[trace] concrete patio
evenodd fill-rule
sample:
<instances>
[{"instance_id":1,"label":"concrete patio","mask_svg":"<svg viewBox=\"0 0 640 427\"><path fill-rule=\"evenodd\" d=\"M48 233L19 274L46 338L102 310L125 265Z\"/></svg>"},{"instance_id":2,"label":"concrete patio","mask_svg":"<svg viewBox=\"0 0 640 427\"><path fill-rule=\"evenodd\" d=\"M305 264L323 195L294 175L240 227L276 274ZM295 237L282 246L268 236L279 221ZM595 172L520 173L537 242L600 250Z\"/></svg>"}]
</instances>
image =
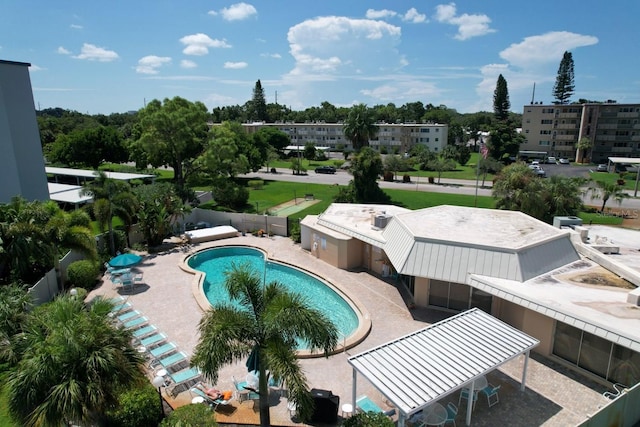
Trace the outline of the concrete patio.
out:
<instances>
[{"instance_id":1,"label":"concrete patio","mask_svg":"<svg viewBox=\"0 0 640 427\"><path fill-rule=\"evenodd\" d=\"M199 244L190 248L190 252L212 247L234 244L258 247L268 252L270 259L281 260L317 274L355 299L365 308L372 323L371 332L363 342L347 351L327 358L304 359L299 362L307 375L309 387L329 390L340 397L340 405L351 402L352 370L346 359L351 354L356 354L445 318L450 314L435 310L407 309L402 287L364 272L350 272L334 268L317 259L287 238L263 238L246 236ZM524 357L515 358L488 376L489 382L501 386L498 404L490 408L481 395L472 416L472 424L479 426L512 425L525 426L568 426L580 423L608 401L601 395L607 388L580 377L558 364L534 355L529 362L525 392L519 392ZM190 355L199 340L197 327L203 313L194 296L194 276L180 269L179 264L188 254L176 245L161 253L146 255L142 263L135 268L144 274L144 283L123 296L154 325L183 351ZM224 424L259 425L258 405L251 401L240 402L233 400L230 405L218 408L215 413L218 422ZM301 425L291 418L285 397L271 395L271 423L280 426ZM244 360L220 370L216 387L223 390L233 390L232 376L243 380L247 373ZM365 394L385 409L389 407L383 396L359 375L357 384L358 395ZM90 293L89 299L98 295L115 296L119 293L106 278L100 287ZM174 408L191 402L192 396L186 391L174 398L166 396L167 402ZM465 410L461 408L455 422L464 426ZM443 405L450 401L458 405L458 392L445 399Z\"/></svg>"}]
</instances>

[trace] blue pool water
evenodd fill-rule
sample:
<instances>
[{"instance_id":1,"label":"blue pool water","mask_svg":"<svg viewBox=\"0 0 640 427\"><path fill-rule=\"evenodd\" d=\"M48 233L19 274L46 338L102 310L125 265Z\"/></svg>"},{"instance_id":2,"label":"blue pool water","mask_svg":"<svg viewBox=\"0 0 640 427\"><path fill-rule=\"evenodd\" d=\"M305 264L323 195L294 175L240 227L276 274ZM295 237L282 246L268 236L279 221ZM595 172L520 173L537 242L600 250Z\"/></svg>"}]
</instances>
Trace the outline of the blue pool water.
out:
<instances>
[{"instance_id":1,"label":"blue pool water","mask_svg":"<svg viewBox=\"0 0 640 427\"><path fill-rule=\"evenodd\" d=\"M205 273L204 292L209 302L213 305L220 302L229 302L229 296L224 286L225 272L230 269L232 263L239 265L247 262L255 272L268 283L276 281L282 284L291 291L304 295L310 306L325 313L334 322L338 329L340 339L350 335L358 328L358 317L349 304L328 285L315 277L295 268L269 261L265 262L265 254L259 250L247 247L219 247L205 250L197 253L188 260L188 265L192 268Z\"/></svg>"}]
</instances>

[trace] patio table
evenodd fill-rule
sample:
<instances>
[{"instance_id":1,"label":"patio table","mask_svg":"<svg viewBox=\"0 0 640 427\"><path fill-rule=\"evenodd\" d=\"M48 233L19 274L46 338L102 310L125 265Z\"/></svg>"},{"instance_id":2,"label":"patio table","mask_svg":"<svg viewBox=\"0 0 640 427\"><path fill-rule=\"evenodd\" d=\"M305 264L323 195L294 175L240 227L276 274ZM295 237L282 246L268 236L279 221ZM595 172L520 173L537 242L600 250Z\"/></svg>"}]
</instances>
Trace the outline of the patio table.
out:
<instances>
[{"instance_id":1,"label":"patio table","mask_svg":"<svg viewBox=\"0 0 640 427\"><path fill-rule=\"evenodd\" d=\"M439 426L444 424L446 420L448 415L447 411L445 407L439 403L435 402L424 409L423 414L423 418L425 425L430 426Z\"/></svg>"}]
</instances>

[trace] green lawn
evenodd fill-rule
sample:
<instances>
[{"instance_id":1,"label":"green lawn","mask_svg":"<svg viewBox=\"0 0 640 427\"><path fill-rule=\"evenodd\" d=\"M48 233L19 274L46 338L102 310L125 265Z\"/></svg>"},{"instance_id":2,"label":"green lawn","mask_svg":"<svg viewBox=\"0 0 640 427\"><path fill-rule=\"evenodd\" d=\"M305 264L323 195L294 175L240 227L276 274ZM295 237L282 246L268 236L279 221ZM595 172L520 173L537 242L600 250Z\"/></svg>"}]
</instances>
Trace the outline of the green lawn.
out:
<instances>
[{"instance_id":1,"label":"green lawn","mask_svg":"<svg viewBox=\"0 0 640 427\"><path fill-rule=\"evenodd\" d=\"M592 172L590 175L590 179L594 181L603 181L609 183L616 182L620 177L618 173ZM633 190L635 189L636 181L636 172L625 172L624 175L625 184L623 186L624 189Z\"/></svg>"},{"instance_id":2,"label":"green lawn","mask_svg":"<svg viewBox=\"0 0 640 427\"><path fill-rule=\"evenodd\" d=\"M613 225L621 225L623 221L622 217L611 215L603 215L599 213L582 212L578 215L582 220L584 224Z\"/></svg>"}]
</instances>

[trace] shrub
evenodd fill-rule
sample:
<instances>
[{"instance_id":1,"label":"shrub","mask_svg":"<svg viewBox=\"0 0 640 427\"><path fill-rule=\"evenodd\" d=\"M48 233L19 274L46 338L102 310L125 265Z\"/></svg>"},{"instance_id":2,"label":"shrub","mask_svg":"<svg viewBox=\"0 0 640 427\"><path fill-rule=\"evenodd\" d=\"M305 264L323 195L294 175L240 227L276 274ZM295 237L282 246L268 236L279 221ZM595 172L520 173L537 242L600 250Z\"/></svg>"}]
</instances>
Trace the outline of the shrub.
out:
<instances>
[{"instance_id":1,"label":"shrub","mask_svg":"<svg viewBox=\"0 0 640 427\"><path fill-rule=\"evenodd\" d=\"M235 209L239 209L245 206L249 198L249 193L247 189L231 181L226 180L219 183L214 189L213 193L216 203L223 206Z\"/></svg>"},{"instance_id":2,"label":"shrub","mask_svg":"<svg viewBox=\"0 0 640 427\"><path fill-rule=\"evenodd\" d=\"M428 179L428 183L433 184L435 183L435 178L433 176L429 176Z\"/></svg>"},{"instance_id":3,"label":"shrub","mask_svg":"<svg viewBox=\"0 0 640 427\"><path fill-rule=\"evenodd\" d=\"M344 427L393 427L394 425L393 421L383 413L367 412L362 413L358 413L347 419L343 424Z\"/></svg>"},{"instance_id":4,"label":"shrub","mask_svg":"<svg viewBox=\"0 0 640 427\"><path fill-rule=\"evenodd\" d=\"M289 224L289 236L291 240L295 243L300 243L301 241L301 234L300 225L299 221L290 221Z\"/></svg>"},{"instance_id":5,"label":"shrub","mask_svg":"<svg viewBox=\"0 0 640 427\"><path fill-rule=\"evenodd\" d=\"M249 180L247 184L252 190L258 190L263 188L264 182L263 180Z\"/></svg>"},{"instance_id":6,"label":"shrub","mask_svg":"<svg viewBox=\"0 0 640 427\"><path fill-rule=\"evenodd\" d=\"M389 171L384 171L383 177L384 181L391 182L394 180L394 176L393 172Z\"/></svg>"},{"instance_id":7,"label":"shrub","mask_svg":"<svg viewBox=\"0 0 640 427\"><path fill-rule=\"evenodd\" d=\"M67 270L68 278L71 285L77 287L87 289L92 289L94 286L97 280L99 272L99 267L95 262L88 260L79 260L81 261L76 261L70 264Z\"/></svg>"},{"instance_id":8,"label":"shrub","mask_svg":"<svg viewBox=\"0 0 640 427\"><path fill-rule=\"evenodd\" d=\"M406 174L404 174L403 177L403 182L405 183L409 183L411 182L411 178L410 175Z\"/></svg>"},{"instance_id":9,"label":"shrub","mask_svg":"<svg viewBox=\"0 0 640 427\"><path fill-rule=\"evenodd\" d=\"M189 404L184 406L180 407L175 410L166 418L160 423L160 427L213 427L217 426L213 413L206 404Z\"/></svg>"},{"instance_id":10,"label":"shrub","mask_svg":"<svg viewBox=\"0 0 640 427\"><path fill-rule=\"evenodd\" d=\"M161 417L158 393L150 384L146 384L142 387L124 391L119 397L119 404L118 408L112 411L108 412L109 425L119 427L139 426L140 427L156 427ZM187 405L190 406L198 406L196 405Z\"/></svg>"},{"instance_id":11,"label":"shrub","mask_svg":"<svg viewBox=\"0 0 640 427\"><path fill-rule=\"evenodd\" d=\"M271 173L274 174L278 173L277 172L276 168L272 167L271 169Z\"/></svg>"}]
</instances>

